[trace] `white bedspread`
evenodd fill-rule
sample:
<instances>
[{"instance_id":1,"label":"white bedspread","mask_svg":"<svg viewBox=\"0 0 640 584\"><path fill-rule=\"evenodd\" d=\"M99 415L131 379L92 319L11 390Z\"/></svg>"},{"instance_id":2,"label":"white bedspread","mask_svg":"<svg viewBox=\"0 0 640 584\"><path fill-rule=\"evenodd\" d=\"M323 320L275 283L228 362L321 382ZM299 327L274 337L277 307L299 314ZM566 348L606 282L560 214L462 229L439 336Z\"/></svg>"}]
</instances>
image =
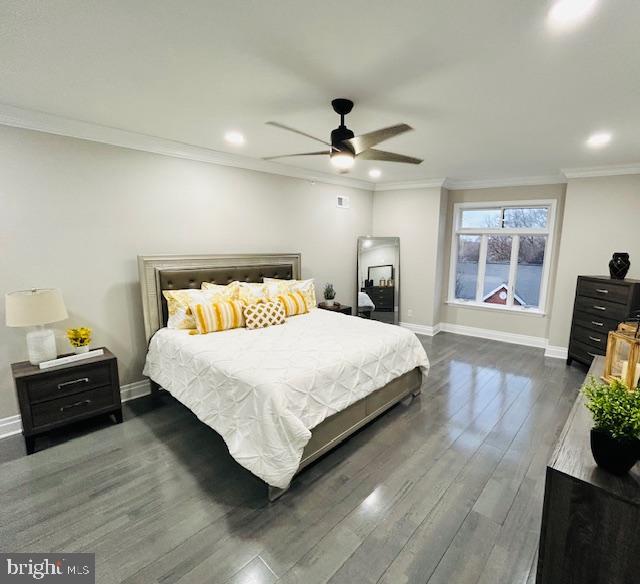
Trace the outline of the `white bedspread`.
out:
<instances>
[{"instance_id":1,"label":"white bedspread","mask_svg":"<svg viewBox=\"0 0 640 584\"><path fill-rule=\"evenodd\" d=\"M232 456L241 464L270 485L286 488L298 468L303 450L311 435L310 430L328 417L382 387L395 378L419 366L426 375L429 365L426 353L414 333L400 327L313 308L309 314L288 318L286 324L257 330L238 329L201 336L182 330L161 329L152 337L143 373L162 386L223 437Z\"/></svg>"}]
</instances>

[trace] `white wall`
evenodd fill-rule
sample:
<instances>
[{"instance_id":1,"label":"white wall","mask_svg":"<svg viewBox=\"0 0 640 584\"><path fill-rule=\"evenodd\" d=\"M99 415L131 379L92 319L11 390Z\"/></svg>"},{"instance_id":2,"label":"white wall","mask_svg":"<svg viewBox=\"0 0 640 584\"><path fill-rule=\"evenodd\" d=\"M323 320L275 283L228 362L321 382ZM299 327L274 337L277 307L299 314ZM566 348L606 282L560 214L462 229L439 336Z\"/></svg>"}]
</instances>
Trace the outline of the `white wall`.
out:
<instances>
[{"instance_id":1,"label":"white wall","mask_svg":"<svg viewBox=\"0 0 640 584\"><path fill-rule=\"evenodd\" d=\"M64 137L0 126L0 293L34 287L60 287L71 318L56 325L59 352L69 350L62 333L69 326L87 325L94 329L95 344L109 346L119 359L121 384L140 380L145 348L136 258L138 254L171 253L302 252L303 277L315 277L319 291L327 280L334 283L338 300L350 304L355 295L356 237L370 232L372 221L372 196L371 192L168 157ZM4 327L4 302L0 302L0 419L18 412L8 363L26 359L24 330ZM336 208L337 193L351 196L351 209Z\"/></svg>"},{"instance_id":2,"label":"white wall","mask_svg":"<svg viewBox=\"0 0 640 584\"><path fill-rule=\"evenodd\" d=\"M438 247L441 240L440 230L447 205L447 191L438 187L406 190L382 191L375 193L373 208L373 236L400 236L400 322L431 326L437 322L439 309L438 284L441 277L442 261Z\"/></svg>"},{"instance_id":3,"label":"white wall","mask_svg":"<svg viewBox=\"0 0 640 584\"><path fill-rule=\"evenodd\" d=\"M627 278L640 279L640 175L571 179L567 187L564 218L553 304L554 308L549 328L549 345L566 348L568 344L576 285L577 275L599 275L608 276L608 263L614 251L629 252L632 265Z\"/></svg>"}]
</instances>

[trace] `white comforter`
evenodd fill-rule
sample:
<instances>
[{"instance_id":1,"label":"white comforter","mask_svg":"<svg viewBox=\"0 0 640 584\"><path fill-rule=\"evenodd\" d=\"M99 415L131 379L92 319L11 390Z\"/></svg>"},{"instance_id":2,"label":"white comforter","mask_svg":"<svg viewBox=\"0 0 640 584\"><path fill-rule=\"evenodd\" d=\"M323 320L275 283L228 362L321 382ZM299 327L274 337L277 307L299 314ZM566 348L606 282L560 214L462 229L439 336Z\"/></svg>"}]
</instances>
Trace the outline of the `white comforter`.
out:
<instances>
[{"instance_id":1,"label":"white comforter","mask_svg":"<svg viewBox=\"0 0 640 584\"><path fill-rule=\"evenodd\" d=\"M414 333L400 327L313 308L309 314L288 318L285 324L258 330L239 329L200 336L181 330L161 329L153 336L143 372L162 386L223 437L232 456L241 464L270 485L286 488L298 468L303 450L310 438L312 429L326 418L382 387L395 378L419 366L425 375L430 365L424 349Z\"/></svg>"}]
</instances>

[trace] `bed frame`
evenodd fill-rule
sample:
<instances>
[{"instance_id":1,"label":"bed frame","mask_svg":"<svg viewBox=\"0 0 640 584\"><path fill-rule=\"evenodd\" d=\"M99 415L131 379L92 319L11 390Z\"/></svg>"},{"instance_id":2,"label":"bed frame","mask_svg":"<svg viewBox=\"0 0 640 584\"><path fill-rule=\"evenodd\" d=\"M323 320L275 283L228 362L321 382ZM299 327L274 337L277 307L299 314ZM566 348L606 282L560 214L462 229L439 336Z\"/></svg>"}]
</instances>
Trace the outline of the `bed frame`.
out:
<instances>
[{"instance_id":1,"label":"bed frame","mask_svg":"<svg viewBox=\"0 0 640 584\"><path fill-rule=\"evenodd\" d=\"M161 291L171 289L200 288L203 281L224 285L232 281L261 282L264 276L282 279L301 279L301 254L242 254L237 255L187 255L139 256L138 261L146 339L148 343L156 331L167 324L167 305ZM422 374L419 368L415 368L343 410L326 419L312 430L312 435L303 452L298 472L335 447L363 426L403 399L417 396L421 393ZM269 486L269 498L272 502L287 490ZM160 389L157 383L151 378L152 393L157 393Z\"/></svg>"}]
</instances>

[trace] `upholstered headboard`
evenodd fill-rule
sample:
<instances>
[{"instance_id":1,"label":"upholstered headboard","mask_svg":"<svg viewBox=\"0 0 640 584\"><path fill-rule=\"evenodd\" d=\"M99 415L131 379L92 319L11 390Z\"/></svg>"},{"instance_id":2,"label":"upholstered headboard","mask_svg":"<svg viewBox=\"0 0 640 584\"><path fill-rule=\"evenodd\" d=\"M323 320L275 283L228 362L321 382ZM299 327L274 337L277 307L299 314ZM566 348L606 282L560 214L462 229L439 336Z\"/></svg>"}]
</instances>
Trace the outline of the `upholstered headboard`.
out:
<instances>
[{"instance_id":1,"label":"upholstered headboard","mask_svg":"<svg viewBox=\"0 0 640 584\"><path fill-rule=\"evenodd\" d=\"M161 291L165 290L194 288L199 290L203 281L224 285L232 281L261 282L263 277L271 277L281 279L300 279L301 254L243 254L239 255L156 256L138 256L138 263L144 315L145 334L148 342L157 330L165 325L167 320L167 304Z\"/></svg>"}]
</instances>

